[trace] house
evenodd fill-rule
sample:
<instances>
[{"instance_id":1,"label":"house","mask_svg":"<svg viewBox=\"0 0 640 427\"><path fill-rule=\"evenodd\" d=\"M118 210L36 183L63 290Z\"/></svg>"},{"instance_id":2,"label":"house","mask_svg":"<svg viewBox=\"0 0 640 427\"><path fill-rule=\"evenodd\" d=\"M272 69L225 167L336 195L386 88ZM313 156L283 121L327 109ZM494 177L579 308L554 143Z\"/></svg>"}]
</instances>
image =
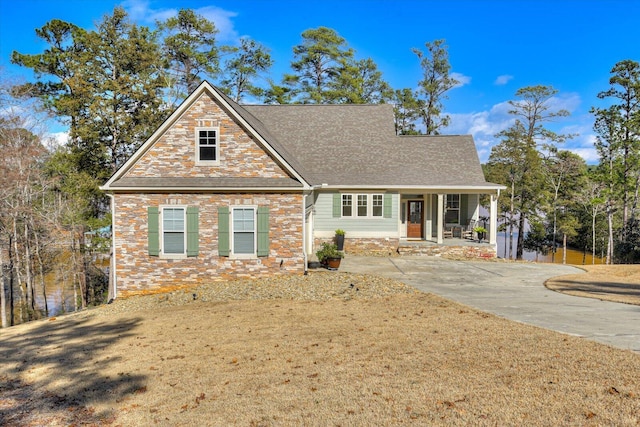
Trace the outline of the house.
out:
<instances>
[{"instance_id":1,"label":"house","mask_svg":"<svg viewBox=\"0 0 640 427\"><path fill-rule=\"evenodd\" d=\"M395 136L392 105L239 105L204 81L102 187L112 199L115 286L119 294L156 290L182 284L195 284L218 279L253 277L268 274L304 273L310 256L321 241L331 240L337 228L347 231L346 249L350 254L365 250L395 251L403 239L417 239L442 244L448 225L464 226L479 215L479 196L490 195L489 246L495 254L498 195L503 186L486 183L471 136Z\"/></svg>"}]
</instances>

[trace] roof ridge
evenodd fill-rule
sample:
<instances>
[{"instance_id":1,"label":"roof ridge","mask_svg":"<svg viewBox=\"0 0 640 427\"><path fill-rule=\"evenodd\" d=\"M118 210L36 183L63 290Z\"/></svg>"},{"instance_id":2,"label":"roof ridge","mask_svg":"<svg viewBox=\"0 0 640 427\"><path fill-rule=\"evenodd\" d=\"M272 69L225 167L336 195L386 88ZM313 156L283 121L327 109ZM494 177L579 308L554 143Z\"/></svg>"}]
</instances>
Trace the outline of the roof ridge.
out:
<instances>
[{"instance_id":1,"label":"roof ridge","mask_svg":"<svg viewBox=\"0 0 640 427\"><path fill-rule=\"evenodd\" d=\"M243 107L373 107L388 106L392 106L392 104L381 103L379 104L352 104L354 103L346 104L309 104L293 103L288 104L237 104Z\"/></svg>"}]
</instances>

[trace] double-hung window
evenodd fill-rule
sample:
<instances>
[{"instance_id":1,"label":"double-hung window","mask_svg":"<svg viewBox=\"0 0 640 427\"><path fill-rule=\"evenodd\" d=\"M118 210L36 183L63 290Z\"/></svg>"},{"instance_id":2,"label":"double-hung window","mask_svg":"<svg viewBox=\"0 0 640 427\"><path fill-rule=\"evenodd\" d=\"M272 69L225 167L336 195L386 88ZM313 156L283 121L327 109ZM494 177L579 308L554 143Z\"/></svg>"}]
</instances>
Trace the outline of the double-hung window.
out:
<instances>
[{"instance_id":1,"label":"double-hung window","mask_svg":"<svg viewBox=\"0 0 640 427\"><path fill-rule=\"evenodd\" d=\"M452 224L460 224L460 194L446 194L446 204L445 223Z\"/></svg>"},{"instance_id":2,"label":"double-hung window","mask_svg":"<svg viewBox=\"0 0 640 427\"><path fill-rule=\"evenodd\" d=\"M372 197L372 216L375 217L383 217L383 195L381 194L373 194Z\"/></svg>"},{"instance_id":3,"label":"double-hung window","mask_svg":"<svg viewBox=\"0 0 640 427\"><path fill-rule=\"evenodd\" d=\"M207 128L196 128L196 162L201 163L219 163L219 128L215 127L209 127Z\"/></svg>"},{"instance_id":4,"label":"double-hung window","mask_svg":"<svg viewBox=\"0 0 640 427\"><path fill-rule=\"evenodd\" d=\"M233 245L232 250L235 255L255 255L256 237L256 210L252 207L234 207L232 210L232 221Z\"/></svg>"},{"instance_id":5,"label":"double-hung window","mask_svg":"<svg viewBox=\"0 0 640 427\"><path fill-rule=\"evenodd\" d=\"M353 196L349 194L343 194L342 197L342 216L347 217L348 217L352 216L353 198Z\"/></svg>"},{"instance_id":6,"label":"double-hung window","mask_svg":"<svg viewBox=\"0 0 640 427\"><path fill-rule=\"evenodd\" d=\"M192 206L187 207L181 206L150 206L148 209L147 224L148 228L148 251L150 256L160 256L170 258L179 258L184 256L191 257L198 256L199 250L199 219L198 207Z\"/></svg>"},{"instance_id":7,"label":"double-hung window","mask_svg":"<svg viewBox=\"0 0 640 427\"><path fill-rule=\"evenodd\" d=\"M186 232L185 227L186 223L185 218L185 208L179 207L166 207L162 209L162 252L165 254L185 254L186 238Z\"/></svg>"},{"instance_id":8,"label":"double-hung window","mask_svg":"<svg viewBox=\"0 0 640 427\"><path fill-rule=\"evenodd\" d=\"M227 256L241 258L245 258L264 257L269 256L269 208L265 206L260 206L256 207L252 206L220 206L218 209L218 252L220 256Z\"/></svg>"},{"instance_id":9,"label":"double-hung window","mask_svg":"<svg viewBox=\"0 0 640 427\"><path fill-rule=\"evenodd\" d=\"M384 199L383 194L341 194L341 217L364 218L382 218L384 214Z\"/></svg>"},{"instance_id":10,"label":"double-hung window","mask_svg":"<svg viewBox=\"0 0 640 427\"><path fill-rule=\"evenodd\" d=\"M357 197L357 207L356 216L360 217L364 217L368 216L368 195L366 194L358 194Z\"/></svg>"}]
</instances>

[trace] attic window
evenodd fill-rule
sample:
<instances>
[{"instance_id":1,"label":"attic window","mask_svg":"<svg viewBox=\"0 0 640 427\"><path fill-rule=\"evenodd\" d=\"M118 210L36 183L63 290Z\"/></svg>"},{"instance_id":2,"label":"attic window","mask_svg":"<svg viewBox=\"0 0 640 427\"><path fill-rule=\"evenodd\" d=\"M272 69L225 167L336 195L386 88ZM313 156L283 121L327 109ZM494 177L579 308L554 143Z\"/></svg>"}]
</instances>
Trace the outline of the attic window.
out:
<instances>
[{"instance_id":1,"label":"attic window","mask_svg":"<svg viewBox=\"0 0 640 427\"><path fill-rule=\"evenodd\" d=\"M205 164L218 163L219 161L219 128L215 127L198 127L196 130L196 162Z\"/></svg>"}]
</instances>

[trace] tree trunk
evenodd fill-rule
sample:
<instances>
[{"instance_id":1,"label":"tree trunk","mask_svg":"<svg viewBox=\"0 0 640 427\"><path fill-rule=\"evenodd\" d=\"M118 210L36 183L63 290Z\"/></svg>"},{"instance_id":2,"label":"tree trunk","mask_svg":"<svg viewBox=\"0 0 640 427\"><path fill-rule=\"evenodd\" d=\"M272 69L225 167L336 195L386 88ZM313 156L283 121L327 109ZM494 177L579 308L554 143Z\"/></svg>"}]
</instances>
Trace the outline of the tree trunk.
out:
<instances>
[{"instance_id":1,"label":"tree trunk","mask_svg":"<svg viewBox=\"0 0 640 427\"><path fill-rule=\"evenodd\" d=\"M524 231L526 222L526 216L521 209L518 225L518 236L516 248L516 260L522 260L523 258L524 235Z\"/></svg>"},{"instance_id":2,"label":"tree trunk","mask_svg":"<svg viewBox=\"0 0 640 427\"><path fill-rule=\"evenodd\" d=\"M596 220L597 210L592 210L592 265L596 264L595 263L596 242L596 230L595 228L596 224Z\"/></svg>"},{"instance_id":3,"label":"tree trunk","mask_svg":"<svg viewBox=\"0 0 640 427\"><path fill-rule=\"evenodd\" d=\"M507 241L509 233L508 232L507 228L505 226L504 232L504 236L505 236L504 240L504 244L503 255L504 259L509 259L507 258L507 254L508 242ZM504 212L504 216L506 220L507 217L506 212Z\"/></svg>"},{"instance_id":4,"label":"tree trunk","mask_svg":"<svg viewBox=\"0 0 640 427\"><path fill-rule=\"evenodd\" d=\"M23 323L25 320L24 316L25 298L25 291L23 288L23 282L21 272L21 264L19 252L17 222L15 216L13 219L13 235L14 257L14 270L17 284L20 291L19 314L20 323Z\"/></svg>"},{"instance_id":5,"label":"tree trunk","mask_svg":"<svg viewBox=\"0 0 640 427\"><path fill-rule=\"evenodd\" d=\"M613 211L610 199L609 201L608 199L607 206L608 233L607 251L606 258L606 264L611 266L614 262L613 257Z\"/></svg>"},{"instance_id":6,"label":"tree trunk","mask_svg":"<svg viewBox=\"0 0 640 427\"><path fill-rule=\"evenodd\" d=\"M2 247L0 244L0 307L1 327L4 328L8 327L6 308L6 300L5 277L4 258L3 256L4 252Z\"/></svg>"},{"instance_id":7,"label":"tree trunk","mask_svg":"<svg viewBox=\"0 0 640 427\"><path fill-rule=\"evenodd\" d=\"M73 285L74 301L74 311L78 311L78 299L77 282L74 277L73 281Z\"/></svg>"},{"instance_id":8,"label":"tree trunk","mask_svg":"<svg viewBox=\"0 0 640 427\"><path fill-rule=\"evenodd\" d=\"M631 207L630 220L630 221L633 225L634 219L635 221L637 207L640 188L640 174L639 172L636 176L635 185L635 189Z\"/></svg>"},{"instance_id":9,"label":"tree trunk","mask_svg":"<svg viewBox=\"0 0 640 427\"><path fill-rule=\"evenodd\" d=\"M85 265L82 252L80 245L81 240L79 236L77 232L73 237L71 252L72 250L72 263L74 271L74 277L73 281L74 285L74 307L77 312L78 309L78 287L79 285L80 297L80 304L82 309L86 308L86 276Z\"/></svg>"},{"instance_id":10,"label":"tree trunk","mask_svg":"<svg viewBox=\"0 0 640 427\"><path fill-rule=\"evenodd\" d=\"M555 256L557 248L557 241L556 243L557 235L557 208L556 204L557 196L557 189L556 191L556 195L554 200L553 209L553 239L552 256L551 261L552 259L552 263L555 263Z\"/></svg>"},{"instance_id":11,"label":"tree trunk","mask_svg":"<svg viewBox=\"0 0 640 427\"><path fill-rule=\"evenodd\" d=\"M12 250L12 238L10 235L7 248L9 259L8 271L9 273L9 301L10 315L9 322L10 326L13 326L15 322L14 319L15 314L14 309L14 279L13 268L14 264Z\"/></svg>"},{"instance_id":12,"label":"tree trunk","mask_svg":"<svg viewBox=\"0 0 640 427\"><path fill-rule=\"evenodd\" d=\"M25 217L24 230L24 248L25 252L24 257L25 279L27 296L27 305L29 320L32 320L36 318L35 301L35 297L31 249L29 232L29 228Z\"/></svg>"},{"instance_id":13,"label":"tree trunk","mask_svg":"<svg viewBox=\"0 0 640 427\"><path fill-rule=\"evenodd\" d=\"M510 208L510 212L509 235L509 259L511 260L513 256L513 228L514 220L513 216L514 208L514 200L515 194L514 196L515 186L515 181L512 177L511 182L511 187Z\"/></svg>"},{"instance_id":14,"label":"tree trunk","mask_svg":"<svg viewBox=\"0 0 640 427\"><path fill-rule=\"evenodd\" d=\"M567 234L565 233L563 233L563 251L562 264L566 264L567 248Z\"/></svg>"},{"instance_id":15,"label":"tree trunk","mask_svg":"<svg viewBox=\"0 0 640 427\"><path fill-rule=\"evenodd\" d=\"M87 308L88 302L88 298L89 294L88 292L87 269L87 263L85 257L85 251L84 230L85 229L81 228L78 238L79 260L79 265L78 263L79 271L79 280L81 295L81 304L83 309Z\"/></svg>"},{"instance_id":16,"label":"tree trunk","mask_svg":"<svg viewBox=\"0 0 640 427\"><path fill-rule=\"evenodd\" d=\"M43 297L43 301L45 316L48 317L49 315L47 297L47 293L44 276L44 264L41 257L39 240L37 232L34 232L35 244L35 256L38 262L39 274L39 279Z\"/></svg>"}]
</instances>

